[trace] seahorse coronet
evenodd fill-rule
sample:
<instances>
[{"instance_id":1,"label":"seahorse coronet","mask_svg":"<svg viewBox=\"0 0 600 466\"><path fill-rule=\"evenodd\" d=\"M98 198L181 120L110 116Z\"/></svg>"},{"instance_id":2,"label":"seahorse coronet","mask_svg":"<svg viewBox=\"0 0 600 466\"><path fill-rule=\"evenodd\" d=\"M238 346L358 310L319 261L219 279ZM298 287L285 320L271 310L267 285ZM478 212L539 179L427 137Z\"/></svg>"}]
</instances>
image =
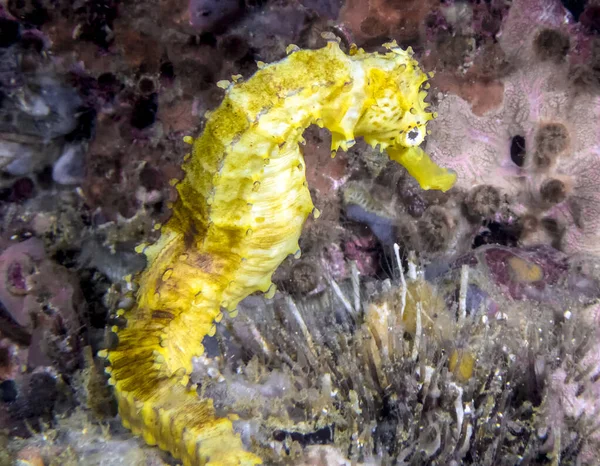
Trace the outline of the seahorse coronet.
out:
<instances>
[{"instance_id":1,"label":"seahorse coronet","mask_svg":"<svg viewBox=\"0 0 600 466\"><path fill-rule=\"evenodd\" d=\"M411 49L403 50L394 42L385 45L386 53L368 53L353 45L348 55L340 49L339 40L333 36L321 50L303 50L291 45L285 59L271 64L260 63L253 77L218 83L226 90L221 106L210 112L200 137L185 136L184 141L192 150L183 160L184 179L172 181L179 195L169 220L159 226L161 234L155 242L135 248L148 259L145 270L128 281L137 284L135 305L120 314L126 325L112 327L118 338L118 346L101 354L109 359L110 375L123 425L152 445L157 445L187 465L255 465L263 461L245 448L232 423L236 416L218 417L210 399L201 398L188 386L193 357L203 354L202 338L213 335L224 310L236 315L239 302L257 290L271 297L276 291L270 277L288 255L299 255L298 241L305 221L312 212L316 219L320 213L313 205L305 175L305 163L300 147L305 129L313 123L326 128L332 133L331 153L351 147L360 136L369 144L387 151L390 157L406 167L425 189L450 189L456 176L434 164L419 146L426 134L426 123L433 118L424 99L427 94L422 88L428 76L420 69Z\"/></svg>"}]
</instances>

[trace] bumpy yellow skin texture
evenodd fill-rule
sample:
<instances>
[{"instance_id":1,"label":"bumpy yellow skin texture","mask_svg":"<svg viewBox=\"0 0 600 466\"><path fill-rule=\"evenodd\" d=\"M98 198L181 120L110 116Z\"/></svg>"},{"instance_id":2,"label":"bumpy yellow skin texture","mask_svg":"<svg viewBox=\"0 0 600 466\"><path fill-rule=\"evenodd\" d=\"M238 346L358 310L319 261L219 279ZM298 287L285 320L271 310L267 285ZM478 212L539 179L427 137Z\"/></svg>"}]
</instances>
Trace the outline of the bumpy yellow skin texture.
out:
<instances>
[{"instance_id":1,"label":"bumpy yellow skin texture","mask_svg":"<svg viewBox=\"0 0 600 466\"><path fill-rule=\"evenodd\" d=\"M137 279L137 306L124 314L128 325L117 330L119 343L108 355L110 372L124 425L151 445L157 445L188 465L211 464L216 465L259 464L261 459L245 450L239 437L234 433L231 420L216 417L211 400L202 399L187 385L193 357L202 354L202 338L213 334L222 309L235 310L238 303L252 292L272 290L271 276L287 255L296 253L302 227L313 207L305 177L304 159L299 147L304 130L313 123L328 128L333 134L332 150L349 148L362 135L372 146L379 145L416 177L424 188L449 189L455 177L433 164L417 146L422 142L431 114L425 111L425 92L420 88L427 78L410 54L389 43L387 54L369 54L357 49L347 56L334 40L321 50L296 51L280 62L263 67L246 82L230 85L222 104L209 117L202 135L194 141L192 154L184 164L185 178L177 186L179 197L170 220L162 226L160 240L144 250L149 265Z\"/></svg>"}]
</instances>

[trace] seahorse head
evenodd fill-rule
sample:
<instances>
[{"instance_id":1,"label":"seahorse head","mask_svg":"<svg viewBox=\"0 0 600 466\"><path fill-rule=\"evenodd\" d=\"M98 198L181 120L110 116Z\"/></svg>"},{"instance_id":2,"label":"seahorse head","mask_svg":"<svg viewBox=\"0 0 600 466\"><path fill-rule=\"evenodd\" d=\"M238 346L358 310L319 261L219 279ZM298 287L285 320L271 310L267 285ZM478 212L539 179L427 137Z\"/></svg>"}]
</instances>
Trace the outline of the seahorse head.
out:
<instances>
[{"instance_id":1,"label":"seahorse head","mask_svg":"<svg viewBox=\"0 0 600 466\"><path fill-rule=\"evenodd\" d=\"M362 61L364 76L364 89L367 97L364 102L362 113L355 130L356 135L363 136L368 143L374 146L379 144L383 150L390 146L412 147L419 146L425 138L427 122L434 118L434 115L426 110L428 105L425 101L427 93L424 89L430 86L426 83L427 76L412 57L412 49L403 50L394 42L384 46L391 51L385 54L371 54L362 59L361 52L356 53L357 59Z\"/></svg>"},{"instance_id":2,"label":"seahorse head","mask_svg":"<svg viewBox=\"0 0 600 466\"><path fill-rule=\"evenodd\" d=\"M427 82L428 75L423 72L414 58L412 49L402 50L395 41L384 45L390 52L382 54L370 54L361 49L351 50L350 54L353 60L354 91L362 94L362 99L356 99L360 108L355 108L356 123L353 129L354 136L363 138L370 145L387 151L389 157L404 166L419 183L423 189L435 189L446 191L452 187L456 179L456 174L437 166L420 147L427 133L427 124L436 114L428 111L428 104L425 100L429 86ZM339 145L343 147L343 143L339 143L334 133L333 148Z\"/></svg>"}]
</instances>

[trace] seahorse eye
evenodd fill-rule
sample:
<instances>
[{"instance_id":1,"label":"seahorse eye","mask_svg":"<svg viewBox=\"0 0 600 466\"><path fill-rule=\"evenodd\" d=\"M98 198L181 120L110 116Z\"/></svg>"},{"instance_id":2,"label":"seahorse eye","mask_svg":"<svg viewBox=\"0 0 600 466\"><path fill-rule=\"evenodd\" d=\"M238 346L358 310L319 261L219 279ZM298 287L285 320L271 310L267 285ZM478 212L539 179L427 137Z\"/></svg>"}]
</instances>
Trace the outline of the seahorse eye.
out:
<instances>
[{"instance_id":1,"label":"seahorse eye","mask_svg":"<svg viewBox=\"0 0 600 466\"><path fill-rule=\"evenodd\" d=\"M424 134L419 127L414 127L407 132L403 142L404 145L408 147L411 146L415 146L420 145L424 138Z\"/></svg>"}]
</instances>

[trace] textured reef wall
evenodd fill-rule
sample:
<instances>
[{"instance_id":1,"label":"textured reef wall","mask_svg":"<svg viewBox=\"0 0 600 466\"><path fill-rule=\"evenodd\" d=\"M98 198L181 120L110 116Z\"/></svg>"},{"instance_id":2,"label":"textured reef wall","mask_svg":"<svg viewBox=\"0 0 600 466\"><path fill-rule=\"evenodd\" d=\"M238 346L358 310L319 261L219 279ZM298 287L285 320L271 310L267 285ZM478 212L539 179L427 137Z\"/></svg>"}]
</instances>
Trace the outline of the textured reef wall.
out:
<instances>
[{"instance_id":1,"label":"textured reef wall","mask_svg":"<svg viewBox=\"0 0 600 466\"><path fill-rule=\"evenodd\" d=\"M120 1L4 0L0 10L0 464L177 464L173 456L147 444L157 442L190 462L210 461L210 442L237 446L238 457L267 464L544 465L595 465L600 452L600 307L599 217L600 137L600 4L595 0L430 1L410 0L157 0ZM167 250L167 230L186 232L181 246L202 235L210 215L194 189L210 196L244 191L244 182L214 193L215 180L189 173L210 169L212 149L196 142L192 163L184 138L214 133L239 142L234 134L244 118L221 119L216 108L227 109L233 92L296 49L320 50L327 42L337 36L341 56L386 54L381 45L395 40L430 78L420 88L419 105L437 116L419 131L412 162L433 162L456 173L456 184L444 192L430 188L416 165L392 150L389 157L358 131L313 125L297 135L306 183L301 192L317 209L284 250L303 254L286 258L270 277L273 295L251 294L236 307L229 301L171 325L166 299L173 296L184 316L196 307L180 297L208 282L222 286L200 256L187 270L160 270L154 252ZM108 379L117 371L132 391L147 392L139 377L128 378L127 362L134 364L151 347L151 366L136 365L148 374L182 349L186 374L175 371L148 387L168 397L142 405ZM129 331L150 338L159 320L174 331L166 349L127 336ZM178 421L170 408L188 404L210 408L210 416ZM225 223L247 219L248 203L223 210ZM191 425L212 435L196 453L178 447L194 445ZM161 414L171 430L147 428ZM399 113L407 121L416 116L404 100ZM168 288L181 271L187 289ZM217 435L204 418L228 427ZM293 184L278 183L279 202ZM310 74L291 75L282 90ZM266 105L263 86L250 93ZM250 165L232 163L227 167L245 173ZM406 88L384 98L402 100ZM411 132L393 133L394 144ZM145 321L144 309L159 312ZM222 251L235 254L232 240ZM342 117L341 106L327 121ZM371 95L373 107L386 102ZM272 125L262 136L276 137ZM144 440L122 427L122 420ZM335 82L337 67L325 82ZM115 354L110 362L96 355ZM289 120L303 117L300 109Z\"/></svg>"}]
</instances>

